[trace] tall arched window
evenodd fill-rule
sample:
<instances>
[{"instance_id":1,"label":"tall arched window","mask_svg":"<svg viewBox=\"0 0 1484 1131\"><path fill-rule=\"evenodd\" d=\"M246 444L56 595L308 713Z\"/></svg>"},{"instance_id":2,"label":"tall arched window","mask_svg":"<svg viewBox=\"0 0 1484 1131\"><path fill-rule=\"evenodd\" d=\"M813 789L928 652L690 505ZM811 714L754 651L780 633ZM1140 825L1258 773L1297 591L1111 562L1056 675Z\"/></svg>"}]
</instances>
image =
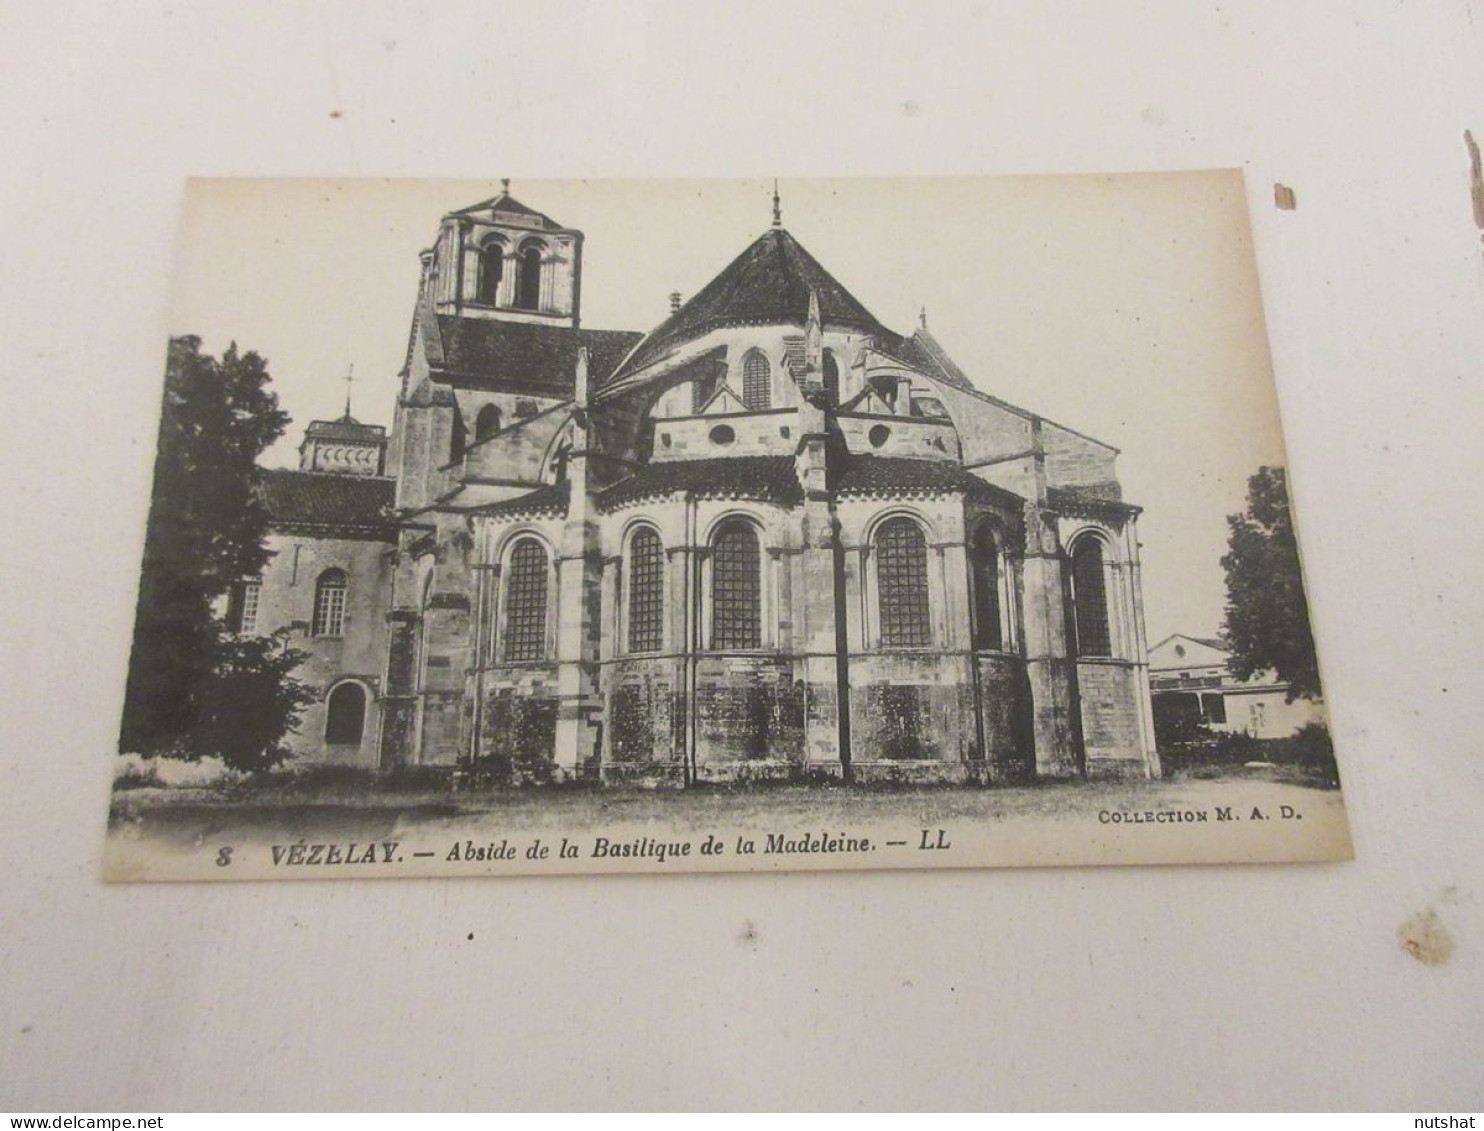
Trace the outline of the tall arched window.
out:
<instances>
[{"instance_id":1,"label":"tall arched window","mask_svg":"<svg viewBox=\"0 0 1484 1131\"><path fill-rule=\"evenodd\" d=\"M325 570L319 577L316 586L312 633L316 636L341 636L343 632L348 586L348 577L342 569L334 568Z\"/></svg>"},{"instance_id":2,"label":"tall arched window","mask_svg":"<svg viewBox=\"0 0 1484 1131\"><path fill-rule=\"evenodd\" d=\"M724 523L715 535L712 548L712 647L717 650L761 648L761 556L757 533L751 525L741 519Z\"/></svg>"},{"instance_id":3,"label":"tall arched window","mask_svg":"<svg viewBox=\"0 0 1484 1131\"><path fill-rule=\"evenodd\" d=\"M511 662L526 662L544 660L547 652L548 556L542 544L534 538L522 538L516 544L510 557L505 596L504 625L504 660Z\"/></svg>"},{"instance_id":4,"label":"tall arched window","mask_svg":"<svg viewBox=\"0 0 1484 1131\"><path fill-rule=\"evenodd\" d=\"M764 410L769 408L771 403L771 366L766 356L760 350L752 350L744 357L743 364L742 385L743 401L747 408L755 410Z\"/></svg>"},{"instance_id":5,"label":"tall arched window","mask_svg":"<svg viewBox=\"0 0 1484 1131\"><path fill-rule=\"evenodd\" d=\"M492 306L496 305L504 269L504 246L498 241L492 241L484 247L479 254L476 293L476 302Z\"/></svg>"},{"instance_id":6,"label":"tall arched window","mask_svg":"<svg viewBox=\"0 0 1484 1131\"><path fill-rule=\"evenodd\" d=\"M829 404L838 405L840 398L840 385L838 364L833 352L826 350L823 355L822 368L824 395Z\"/></svg>"},{"instance_id":7,"label":"tall arched window","mask_svg":"<svg viewBox=\"0 0 1484 1131\"><path fill-rule=\"evenodd\" d=\"M970 546L970 562L973 617L973 647L978 650L1001 650L1003 646L1003 634L1001 617L999 550L993 533L987 524L982 524L975 530Z\"/></svg>"},{"instance_id":8,"label":"tall arched window","mask_svg":"<svg viewBox=\"0 0 1484 1131\"><path fill-rule=\"evenodd\" d=\"M895 517L883 522L876 532L875 547L881 644L890 647L922 647L932 643L926 543L922 530L916 522L906 517Z\"/></svg>"},{"instance_id":9,"label":"tall arched window","mask_svg":"<svg viewBox=\"0 0 1484 1131\"><path fill-rule=\"evenodd\" d=\"M501 414L499 408L492 403L481 408L476 417L475 428L475 442L478 443L487 439L499 432L501 425Z\"/></svg>"},{"instance_id":10,"label":"tall arched window","mask_svg":"<svg viewBox=\"0 0 1484 1131\"><path fill-rule=\"evenodd\" d=\"M1079 656L1108 657L1112 655L1105 574L1103 544L1096 537L1083 537L1072 552L1072 584L1075 619L1076 651Z\"/></svg>"},{"instance_id":11,"label":"tall arched window","mask_svg":"<svg viewBox=\"0 0 1484 1131\"><path fill-rule=\"evenodd\" d=\"M661 540L653 528L641 527L632 537L629 550L628 645L629 652L648 652L661 650L663 643L663 591L664 555Z\"/></svg>"},{"instance_id":12,"label":"tall arched window","mask_svg":"<svg viewBox=\"0 0 1484 1131\"><path fill-rule=\"evenodd\" d=\"M358 745L363 737L366 700L365 690L355 682L345 682L333 689L328 698L326 714L325 743L333 745Z\"/></svg>"},{"instance_id":13,"label":"tall arched window","mask_svg":"<svg viewBox=\"0 0 1484 1131\"><path fill-rule=\"evenodd\" d=\"M519 309L535 311L539 309L541 292L541 277L543 250L541 243L532 241L522 247L519 256L517 282L516 305Z\"/></svg>"}]
</instances>

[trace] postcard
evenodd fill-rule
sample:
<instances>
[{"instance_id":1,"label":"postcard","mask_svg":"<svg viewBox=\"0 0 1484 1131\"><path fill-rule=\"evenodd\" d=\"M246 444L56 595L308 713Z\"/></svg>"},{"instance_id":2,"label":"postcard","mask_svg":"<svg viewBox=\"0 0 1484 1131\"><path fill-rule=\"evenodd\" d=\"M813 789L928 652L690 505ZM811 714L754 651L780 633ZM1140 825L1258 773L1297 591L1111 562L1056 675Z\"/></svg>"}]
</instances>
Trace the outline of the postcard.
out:
<instances>
[{"instance_id":1,"label":"postcard","mask_svg":"<svg viewBox=\"0 0 1484 1131\"><path fill-rule=\"evenodd\" d=\"M707 181L424 181L194 180L187 185L137 614L105 849L105 877L119 881L1318 861L1352 856L1306 601L1241 172L1093 176Z\"/></svg>"}]
</instances>

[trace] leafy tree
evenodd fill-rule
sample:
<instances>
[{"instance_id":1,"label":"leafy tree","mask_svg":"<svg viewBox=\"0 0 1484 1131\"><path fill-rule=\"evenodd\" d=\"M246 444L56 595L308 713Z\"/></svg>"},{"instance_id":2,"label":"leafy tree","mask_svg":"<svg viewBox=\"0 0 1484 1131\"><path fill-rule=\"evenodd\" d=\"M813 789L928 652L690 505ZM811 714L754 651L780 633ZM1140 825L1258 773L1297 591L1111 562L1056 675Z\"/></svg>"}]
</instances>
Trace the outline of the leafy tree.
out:
<instances>
[{"instance_id":1,"label":"leafy tree","mask_svg":"<svg viewBox=\"0 0 1484 1131\"><path fill-rule=\"evenodd\" d=\"M1322 693L1284 470L1280 467L1263 467L1249 479L1247 512L1227 517L1230 530L1229 551L1220 561L1226 572L1228 596L1223 634L1232 651L1231 673L1243 679L1269 669L1291 685L1286 698L1316 698Z\"/></svg>"},{"instance_id":2,"label":"leafy tree","mask_svg":"<svg viewBox=\"0 0 1484 1131\"><path fill-rule=\"evenodd\" d=\"M269 769L283 761L289 752L282 739L301 721L301 710L315 699L315 695L292 677L294 671L307 655L285 645L286 630L271 637L239 637L224 633L218 638L209 664L210 677L203 682L197 704L198 712L179 755L189 760L215 756L236 770L253 771Z\"/></svg>"},{"instance_id":3,"label":"leafy tree","mask_svg":"<svg viewBox=\"0 0 1484 1131\"><path fill-rule=\"evenodd\" d=\"M122 751L190 757L237 748L215 737L225 712L221 697L254 667L264 678L289 679L288 651L255 650L230 639L212 607L239 579L260 573L267 560L268 515L258 495L258 456L283 433L290 419L279 407L264 360L252 351L241 355L233 343L219 360L201 352L199 337L171 339L130 669L126 690L120 745ZM262 750L275 746L294 721L289 708L276 735ZM245 709L236 713L245 733L254 733L258 720L247 721Z\"/></svg>"}]
</instances>

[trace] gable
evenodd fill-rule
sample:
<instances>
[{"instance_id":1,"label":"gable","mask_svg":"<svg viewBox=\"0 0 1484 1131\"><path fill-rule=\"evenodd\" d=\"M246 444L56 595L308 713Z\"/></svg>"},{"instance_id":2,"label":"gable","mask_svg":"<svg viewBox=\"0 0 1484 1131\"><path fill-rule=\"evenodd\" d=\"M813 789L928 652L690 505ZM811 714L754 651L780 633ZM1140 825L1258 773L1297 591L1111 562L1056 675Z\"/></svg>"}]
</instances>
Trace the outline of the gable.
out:
<instances>
[{"instance_id":1,"label":"gable","mask_svg":"<svg viewBox=\"0 0 1484 1131\"><path fill-rule=\"evenodd\" d=\"M1230 658L1230 651L1213 638L1198 638L1183 634L1173 634L1152 647L1149 653L1151 669L1166 670L1224 666Z\"/></svg>"},{"instance_id":2,"label":"gable","mask_svg":"<svg viewBox=\"0 0 1484 1131\"><path fill-rule=\"evenodd\" d=\"M706 403L702 408L701 415L721 415L743 413L750 411L740 397L732 391L729 385L723 384Z\"/></svg>"}]
</instances>

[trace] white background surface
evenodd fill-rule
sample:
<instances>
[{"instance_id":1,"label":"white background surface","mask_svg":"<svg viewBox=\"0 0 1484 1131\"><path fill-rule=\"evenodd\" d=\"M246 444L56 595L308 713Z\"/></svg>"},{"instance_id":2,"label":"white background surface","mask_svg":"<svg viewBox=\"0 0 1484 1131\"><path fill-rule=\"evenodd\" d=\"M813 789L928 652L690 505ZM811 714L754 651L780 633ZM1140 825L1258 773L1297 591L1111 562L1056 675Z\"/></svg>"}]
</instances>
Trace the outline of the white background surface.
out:
<instances>
[{"instance_id":1,"label":"white background surface","mask_svg":"<svg viewBox=\"0 0 1484 1131\"><path fill-rule=\"evenodd\" d=\"M1448 1112L1484 1102L1484 751L1480 751L1484 250L1471 218L1463 129L1484 133L1484 12L1442 1L1422 4L638 5L529 4L16 6L0 17L0 89L8 142L1 186L4 382L3 727L0 731L0 1106L23 1109L656 1106L1379 1107ZM157 412L173 236L184 175L821 175L1142 170L1244 166L1319 638L1359 860L1338 866L132 887L102 887L95 876L128 642ZM1397 926L1431 906L1458 942L1451 962L1427 968L1398 947ZM1296 188L1297 212L1273 209L1274 179Z\"/></svg>"}]
</instances>

